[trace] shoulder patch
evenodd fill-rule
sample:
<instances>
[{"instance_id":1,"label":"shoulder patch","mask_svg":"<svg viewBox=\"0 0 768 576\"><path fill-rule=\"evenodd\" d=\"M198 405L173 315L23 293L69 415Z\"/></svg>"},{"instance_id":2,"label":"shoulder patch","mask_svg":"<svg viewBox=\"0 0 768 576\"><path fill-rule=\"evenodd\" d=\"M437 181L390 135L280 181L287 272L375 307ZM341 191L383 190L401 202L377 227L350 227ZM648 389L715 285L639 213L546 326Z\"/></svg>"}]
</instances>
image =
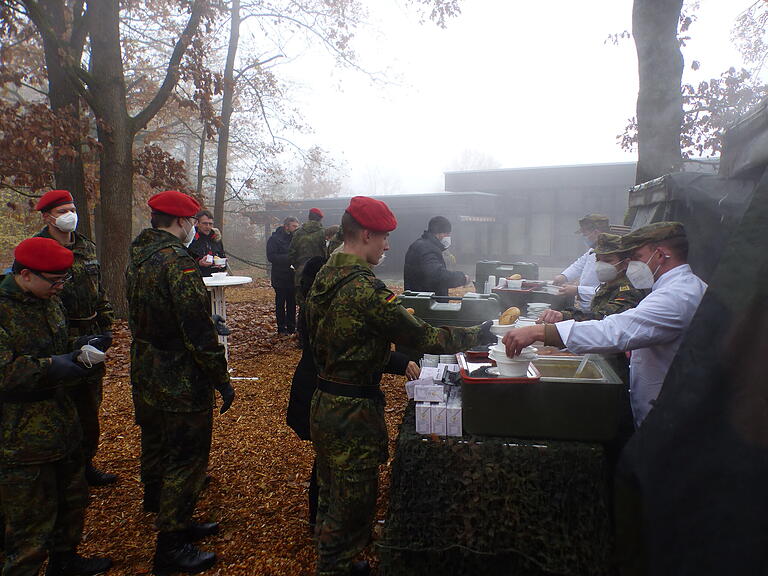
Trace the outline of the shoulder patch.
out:
<instances>
[{"instance_id":1,"label":"shoulder patch","mask_svg":"<svg viewBox=\"0 0 768 576\"><path fill-rule=\"evenodd\" d=\"M196 268L192 267L188 267L190 268L183 268L182 271L183 274L192 274L196 272Z\"/></svg>"},{"instance_id":2,"label":"shoulder patch","mask_svg":"<svg viewBox=\"0 0 768 576\"><path fill-rule=\"evenodd\" d=\"M619 290L620 292L625 291L629 291L631 290L630 286L626 285L624 285L619 288Z\"/></svg>"},{"instance_id":3,"label":"shoulder patch","mask_svg":"<svg viewBox=\"0 0 768 576\"><path fill-rule=\"evenodd\" d=\"M390 303L396 300L396 296L394 293L390 293L385 299L387 303Z\"/></svg>"}]
</instances>

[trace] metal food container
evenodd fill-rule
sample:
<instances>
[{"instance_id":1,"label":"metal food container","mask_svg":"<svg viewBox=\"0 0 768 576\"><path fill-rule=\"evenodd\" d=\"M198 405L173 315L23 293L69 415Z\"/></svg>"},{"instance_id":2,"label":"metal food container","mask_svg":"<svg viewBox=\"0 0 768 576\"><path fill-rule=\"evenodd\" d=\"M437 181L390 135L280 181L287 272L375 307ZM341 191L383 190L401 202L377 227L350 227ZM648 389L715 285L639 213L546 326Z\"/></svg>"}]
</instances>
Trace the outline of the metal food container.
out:
<instances>
[{"instance_id":1,"label":"metal food container","mask_svg":"<svg viewBox=\"0 0 768 576\"><path fill-rule=\"evenodd\" d=\"M539 276L539 267L537 263L518 262L508 263L499 261L483 260L476 263L475 283L478 290L482 290L485 283L490 275L496 276L497 279L507 277L516 274L520 274L522 278L530 280L538 280Z\"/></svg>"},{"instance_id":2,"label":"metal food container","mask_svg":"<svg viewBox=\"0 0 768 576\"><path fill-rule=\"evenodd\" d=\"M602 356L591 356L580 376L574 377L583 356L558 357L541 357L533 362L540 375L540 380L527 383L504 384L490 383L478 384L462 381L464 430L470 434L543 439L597 442L609 442L619 436L626 425L629 402L627 388Z\"/></svg>"}]
</instances>

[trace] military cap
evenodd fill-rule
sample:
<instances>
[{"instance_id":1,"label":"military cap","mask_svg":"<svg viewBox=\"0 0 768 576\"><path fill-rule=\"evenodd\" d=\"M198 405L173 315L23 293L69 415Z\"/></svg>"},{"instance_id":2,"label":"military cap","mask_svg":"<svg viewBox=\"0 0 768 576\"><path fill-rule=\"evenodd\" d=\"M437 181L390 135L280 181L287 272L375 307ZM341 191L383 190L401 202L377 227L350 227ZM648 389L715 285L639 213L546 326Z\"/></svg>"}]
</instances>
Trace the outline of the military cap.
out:
<instances>
[{"instance_id":1,"label":"military cap","mask_svg":"<svg viewBox=\"0 0 768 576\"><path fill-rule=\"evenodd\" d=\"M389 232L393 230L397 227L397 221L395 216L384 202L369 197L361 196L355 196L350 201L350 203L346 210L363 228L376 232Z\"/></svg>"},{"instance_id":2,"label":"military cap","mask_svg":"<svg viewBox=\"0 0 768 576\"><path fill-rule=\"evenodd\" d=\"M676 238L682 238L686 237L686 233L682 224L678 222L658 222L644 226L633 231L622 237L621 243L622 247L622 251L630 251L649 243L655 243Z\"/></svg>"},{"instance_id":3,"label":"military cap","mask_svg":"<svg viewBox=\"0 0 768 576\"><path fill-rule=\"evenodd\" d=\"M322 219L324 216L324 214L321 209L314 207L309 210L309 214L314 214Z\"/></svg>"},{"instance_id":4,"label":"military cap","mask_svg":"<svg viewBox=\"0 0 768 576\"><path fill-rule=\"evenodd\" d=\"M622 239L622 236L606 233L599 233L597 240L595 250L595 255L606 255L619 253L625 251L621 243Z\"/></svg>"},{"instance_id":5,"label":"military cap","mask_svg":"<svg viewBox=\"0 0 768 576\"><path fill-rule=\"evenodd\" d=\"M64 273L72 266L74 259L74 253L51 238L33 237L24 240L17 245L14 251L14 258L16 262L24 267L40 272L53 273Z\"/></svg>"},{"instance_id":6,"label":"military cap","mask_svg":"<svg viewBox=\"0 0 768 576\"><path fill-rule=\"evenodd\" d=\"M579 220L580 229L575 232L580 233L585 229L594 229L609 230L609 219L607 216L599 214L588 214Z\"/></svg>"},{"instance_id":7,"label":"military cap","mask_svg":"<svg viewBox=\"0 0 768 576\"><path fill-rule=\"evenodd\" d=\"M192 197L179 191L169 190L154 195L149 199L148 204L154 212L159 212L179 217L194 217L200 210L200 204Z\"/></svg>"},{"instance_id":8,"label":"military cap","mask_svg":"<svg viewBox=\"0 0 768 576\"><path fill-rule=\"evenodd\" d=\"M50 190L39 199L35 206L35 211L47 211L58 206L66 204L73 203L73 198L70 192L66 190Z\"/></svg>"}]
</instances>

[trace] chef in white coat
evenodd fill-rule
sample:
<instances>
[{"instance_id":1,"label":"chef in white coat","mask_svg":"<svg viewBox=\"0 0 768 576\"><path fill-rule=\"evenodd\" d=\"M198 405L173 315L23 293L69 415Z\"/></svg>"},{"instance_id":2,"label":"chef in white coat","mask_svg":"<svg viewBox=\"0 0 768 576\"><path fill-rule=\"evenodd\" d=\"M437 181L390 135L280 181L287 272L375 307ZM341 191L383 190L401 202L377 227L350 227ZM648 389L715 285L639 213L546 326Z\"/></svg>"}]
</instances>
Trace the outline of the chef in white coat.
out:
<instances>
[{"instance_id":1,"label":"chef in white coat","mask_svg":"<svg viewBox=\"0 0 768 576\"><path fill-rule=\"evenodd\" d=\"M576 297L576 301L582 310L589 310L595 293L600 283L595 270L596 260L594 249L600 233L610 232L609 217L598 214L589 214L579 220L579 230L575 232L582 235L587 251L560 274L553 279L554 285L563 286L561 293Z\"/></svg>"},{"instance_id":2,"label":"chef in white coat","mask_svg":"<svg viewBox=\"0 0 768 576\"><path fill-rule=\"evenodd\" d=\"M668 370L707 287L705 283L693 273L687 263L688 241L682 224L675 222L659 222L637 229L622 238L622 249L631 253L626 275L636 288L651 288L651 293L634 308L602 319L582 322L565 321L554 324L543 324L510 331L503 339L508 357L519 355L521 349L537 341L567 349L577 354L632 351L630 362L630 397L636 428L642 423L659 394Z\"/></svg>"}]
</instances>

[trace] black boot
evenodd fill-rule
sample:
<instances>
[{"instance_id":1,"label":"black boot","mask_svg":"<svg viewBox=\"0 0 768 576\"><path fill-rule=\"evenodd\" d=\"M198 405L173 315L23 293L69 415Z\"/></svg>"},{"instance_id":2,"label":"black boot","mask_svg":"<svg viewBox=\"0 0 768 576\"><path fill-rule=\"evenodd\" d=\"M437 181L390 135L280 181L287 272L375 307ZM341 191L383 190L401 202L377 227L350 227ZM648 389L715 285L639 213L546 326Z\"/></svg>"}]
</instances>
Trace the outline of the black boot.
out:
<instances>
[{"instance_id":1,"label":"black boot","mask_svg":"<svg viewBox=\"0 0 768 576\"><path fill-rule=\"evenodd\" d=\"M161 483L155 482L150 482L144 484L143 510L146 512L158 513L160 501Z\"/></svg>"},{"instance_id":2,"label":"black boot","mask_svg":"<svg viewBox=\"0 0 768 576\"><path fill-rule=\"evenodd\" d=\"M219 523L215 522L201 523L193 522L187 530L188 538L189 542L196 542L208 536L218 534L220 530Z\"/></svg>"},{"instance_id":3,"label":"black boot","mask_svg":"<svg viewBox=\"0 0 768 576\"><path fill-rule=\"evenodd\" d=\"M105 573L111 568L113 562L109 559L100 557L86 558L79 555L75 552L65 552L61 553L51 552L46 572L46 576L93 576Z\"/></svg>"},{"instance_id":4,"label":"black boot","mask_svg":"<svg viewBox=\"0 0 768 576\"><path fill-rule=\"evenodd\" d=\"M353 562L350 568L350 576L367 576L371 573L371 569L368 561L357 561Z\"/></svg>"},{"instance_id":5,"label":"black boot","mask_svg":"<svg viewBox=\"0 0 768 576\"><path fill-rule=\"evenodd\" d=\"M92 462L88 462L85 469L85 474L87 482L90 486L103 486L115 483L118 477L114 474L104 472L94 467Z\"/></svg>"},{"instance_id":6,"label":"black boot","mask_svg":"<svg viewBox=\"0 0 768 576\"><path fill-rule=\"evenodd\" d=\"M153 563L153 571L156 576L169 576L176 571L190 574L196 574L204 571L215 565L216 557L214 553L201 550L192 544L188 542L188 535L186 531L177 532L162 532L158 535L156 550Z\"/></svg>"}]
</instances>

